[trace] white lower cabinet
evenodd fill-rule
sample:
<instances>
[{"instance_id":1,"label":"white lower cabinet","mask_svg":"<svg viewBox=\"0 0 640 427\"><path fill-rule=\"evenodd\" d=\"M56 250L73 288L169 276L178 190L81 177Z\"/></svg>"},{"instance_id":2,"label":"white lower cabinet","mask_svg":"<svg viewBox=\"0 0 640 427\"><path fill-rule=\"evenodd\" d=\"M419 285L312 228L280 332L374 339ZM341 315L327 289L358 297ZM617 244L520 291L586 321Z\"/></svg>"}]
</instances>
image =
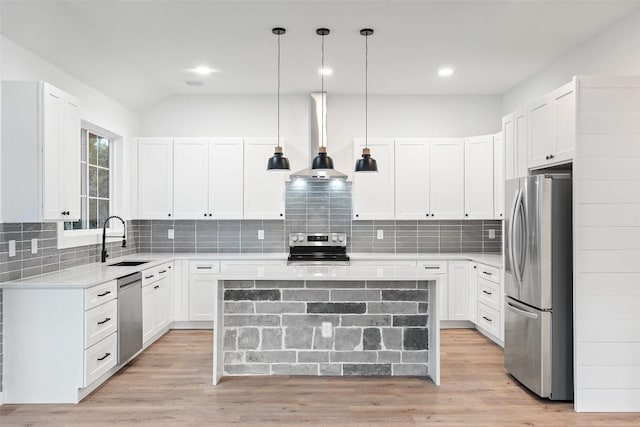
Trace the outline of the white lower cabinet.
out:
<instances>
[{"instance_id":1,"label":"white lower cabinet","mask_svg":"<svg viewBox=\"0 0 640 427\"><path fill-rule=\"evenodd\" d=\"M217 278L220 271L220 265L219 261L189 261L188 306L188 321L213 321L215 313L213 301L214 301L214 293L217 287Z\"/></svg>"},{"instance_id":2,"label":"white lower cabinet","mask_svg":"<svg viewBox=\"0 0 640 427\"><path fill-rule=\"evenodd\" d=\"M113 333L107 338L88 349L84 351L84 374L85 372L84 383L85 387L89 385L106 373L117 364L117 334Z\"/></svg>"},{"instance_id":3,"label":"white lower cabinet","mask_svg":"<svg viewBox=\"0 0 640 427\"><path fill-rule=\"evenodd\" d=\"M449 261L448 288L448 294L449 298L448 305L448 320L469 320L469 269L470 265L468 261Z\"/></svg>"},{"instance_id":4,"label":"white lower cabinet","mask_svg":"<svg viewBox=\"0 0 640 427\"><path fill-rule=\"evenodd\" d=\"M172 323L173 317L173 263L168 263L143 271L143 278L142 296L143 324L143 345L147 346L160 337L165 330Z\"/></svg>"},{"instance_id":5,"label":"white lower cabinet","mask_svg":"<svg viewBox=\"0 0 640 427\"><path fill-rule=\"evenodd\" d=\"M418 261L417 266L439 276L440 281L439 284L440 287L438 291L438 311L440 320L449 320L449 294L448 271L447 261Z\"/></svg>"},{"instance_id":6,"label":"white lower cabinet","mask_svg":"<svg viewBox=\"0 0 640 427\"><path fill-rule=\"evenodd\" d=\"M503 345L504 339L504 290L502 276L502 270L494 267L482 264L476 264L477 268L476 288L477 292L477 315L475 323L477 327L480 331L498 344Z\"/></svg>"}]
</instances>

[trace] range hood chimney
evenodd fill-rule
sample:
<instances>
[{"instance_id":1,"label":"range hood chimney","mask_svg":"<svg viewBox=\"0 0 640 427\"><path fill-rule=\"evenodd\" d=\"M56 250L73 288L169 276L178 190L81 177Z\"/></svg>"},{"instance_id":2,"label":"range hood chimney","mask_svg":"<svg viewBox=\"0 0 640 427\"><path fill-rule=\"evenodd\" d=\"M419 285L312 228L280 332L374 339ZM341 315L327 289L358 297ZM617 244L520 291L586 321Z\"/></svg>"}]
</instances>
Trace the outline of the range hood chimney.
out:
<instances>
[{"instance_id":1,"label":"range hood chimney","mask_svg":"<svg viewBox=\"0 0 640 427\"><path fill-rule=\"evenodd\" d=\"M310 138L310 156L309 163L312 164L313 160L317 153L322 152L326 152L327 143L326 118L327 105L326 100L327 93L311 93L310 124L311 131ZM291 179L347 179L347 175L334 169L313 169L309 167L289 175ZM324 104L324 112L322 107Z\"/></svg>"}]
</instances>

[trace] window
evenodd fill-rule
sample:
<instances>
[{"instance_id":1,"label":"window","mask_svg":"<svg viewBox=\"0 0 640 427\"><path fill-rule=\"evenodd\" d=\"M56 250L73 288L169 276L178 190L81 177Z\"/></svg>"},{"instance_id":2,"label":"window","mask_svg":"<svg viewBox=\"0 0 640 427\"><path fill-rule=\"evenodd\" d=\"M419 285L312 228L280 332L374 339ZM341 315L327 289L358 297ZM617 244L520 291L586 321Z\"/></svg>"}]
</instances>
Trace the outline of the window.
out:
<instances>
[{"instance_id":1,"label":"window","mask_svg":"<svg viewBox=\"0 0 640 427\"><path fill-rule=\"evenodd\" d=\"M64 231L101 229L104 222L110 215L111 189L112 140L95 132L82 128L81 141L81 216L79 221L64 223Z\"/></svg>"}]
</instances>

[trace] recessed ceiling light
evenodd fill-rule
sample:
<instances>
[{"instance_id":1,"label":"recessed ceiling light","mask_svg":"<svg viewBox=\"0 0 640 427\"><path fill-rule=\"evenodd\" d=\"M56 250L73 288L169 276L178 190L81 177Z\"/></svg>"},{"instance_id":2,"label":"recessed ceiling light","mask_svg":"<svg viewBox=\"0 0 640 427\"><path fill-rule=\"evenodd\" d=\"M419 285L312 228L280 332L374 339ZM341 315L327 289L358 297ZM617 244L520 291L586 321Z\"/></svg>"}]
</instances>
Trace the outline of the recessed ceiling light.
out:
<instances>
[{"instance_id":1,"label":"recessed ceiling light","mask_svg":"<svg viewBox=\"0 0 640 427\"><path fill-rule=\"evenodd\" d=\"M333 71L331 68L321 68L319 71L320 74L325 75L332 75Z\"/></svg>"},{"instance_id":2,"label":"recessed ceiling light","mask_svg":"<svg viewBox=\"0 0 640 427\"><path fill-rule=\"evenodd\" d=\"M204 66L199 66L189 70L189 71L199 75L208 75L218 71L217 70Z\"/></svg>"},{"instance_id":3,"label":"recessed ceiling light","mask_svg":"<svg viewBox=\"0 0 640 427\"><path fill-rule=\"evenodd\" d=\"M189 86L199 87L200 86L204 86L204 82L199 80L188 80L184 82Z\"/></svg>"},{"instance_id":4,"label":"recessed ceiling light","mask_svg":"<svg viewBox=\"0 0 640 427\"><path fill-rule=\"evenodd\" d=\"M438 70L438 75L442 77L448 77L452 75L453 73L453 69L448 67L445 67Z\"/></svg>"}]
</instances>

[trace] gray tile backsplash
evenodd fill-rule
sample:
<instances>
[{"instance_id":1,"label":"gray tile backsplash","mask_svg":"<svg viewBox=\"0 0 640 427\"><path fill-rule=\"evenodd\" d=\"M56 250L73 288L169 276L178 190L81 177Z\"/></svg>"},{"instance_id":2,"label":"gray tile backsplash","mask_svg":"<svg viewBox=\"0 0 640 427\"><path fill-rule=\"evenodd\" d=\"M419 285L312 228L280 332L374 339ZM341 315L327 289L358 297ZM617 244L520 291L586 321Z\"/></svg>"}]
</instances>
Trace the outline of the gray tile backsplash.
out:
<instances>
[{"instance_id":1,"label":"gray tile backsplash","mask_svg":"<svg viewBox=\"0 0 640 427\"><path fill-rule=\"evenodd\" d=\"M133 228L140 252L165 253L274 253L287 252L288 234L294 232L343 232L348 234L348 248L349 252L411 254L476 252L501 253L502 227L500 220L455 220L451 221L419 220L352 221L352 183L343 181L292 181L286 183L285 220L133 220ZM174 240L168 239L168 229L174 229ZM258 230L264 230L264 240L258 240ZM489 239L489 230L495 230L495 239ZM378 230L382 230L383 238L377 239Z\"/></svg>"}]
</instances>

